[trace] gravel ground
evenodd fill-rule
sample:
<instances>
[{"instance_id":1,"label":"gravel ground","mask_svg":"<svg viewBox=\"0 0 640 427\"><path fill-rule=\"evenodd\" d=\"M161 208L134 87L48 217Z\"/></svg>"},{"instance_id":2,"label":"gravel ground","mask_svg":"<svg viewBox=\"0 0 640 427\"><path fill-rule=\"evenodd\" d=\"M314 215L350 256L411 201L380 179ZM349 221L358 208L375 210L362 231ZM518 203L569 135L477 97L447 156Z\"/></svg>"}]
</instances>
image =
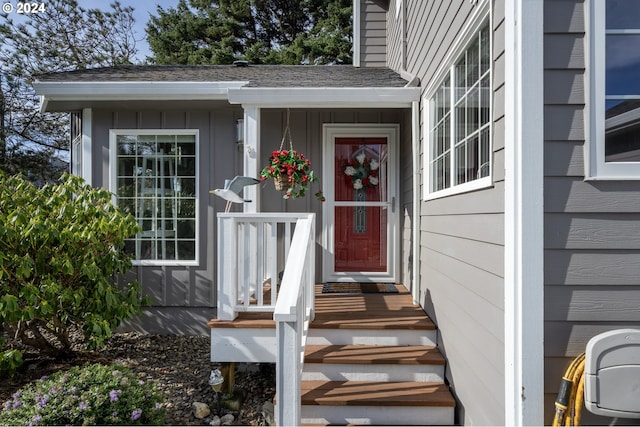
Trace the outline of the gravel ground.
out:
<instances>
[{"instance_id":1,"label":"gravel ground","mask_svg":"<svg viewBox=\"0 0 640 427\"><path fill-rule=\"evenodd\" d=\"M3 381L0 387L0 402L4 401L16 390L29 381L58 370L67 368L72 365L93 361L105 363L118 361L145 378L154 381L166 399L164 405L167 413L165 421L167 425L218 425L220 419L216 415L223 417L223 421L231 418L227 414L233 414L233 420L229 425L269 425L263 414L264 402L272 402L275 392L275 367L270 364L239 364L236 369L235 386L245 397L239 411L232 411L222 408L220 414L216 414L217 410L215 396L208 384L210 372L220 366L209 361L210 351L210 338L202 336L148 335L135 333L117 333L110 339L106 348L96 354L87 354L68 360L36 360L28 361L27 369L8 381ZM210 406L212 414L202 419L196 418L193 411L193 402L201 402Z\"/></svg>"}]
</instances>

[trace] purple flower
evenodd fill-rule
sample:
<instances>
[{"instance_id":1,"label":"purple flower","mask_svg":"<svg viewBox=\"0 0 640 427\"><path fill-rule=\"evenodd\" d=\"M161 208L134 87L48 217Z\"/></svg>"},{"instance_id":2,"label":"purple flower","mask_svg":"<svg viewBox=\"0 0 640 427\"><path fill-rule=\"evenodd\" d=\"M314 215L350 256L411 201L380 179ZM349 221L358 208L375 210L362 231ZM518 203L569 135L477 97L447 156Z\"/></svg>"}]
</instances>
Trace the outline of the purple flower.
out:
<instances>
[{"instance_id":1,"label":"purple flower","mask_svg":"<svg viewBox=\"0 0 640 427\"><path fill-rule=\"evenodd\" d=\"M49 396L45 395L44 397L38 397L38 400L36 404L37 408L41 409L42 408L48 403L50 399Z\"/></svg>"},{"instance_id":2,"label":"purple flower","mask_svg":"<svg viewBox=\"0 0 640 427\"><path fill-rule=\"evenodd\" d=\"M138 420L141 416L143 411L139 408L138 408L133 411L132 412L131 416L131 420L134 421Z\"/></svg>"},{"instance_id":3,"label":"purple flower","mask_svg":"<svg viewBox=\"0 0 640 427\"><path fill-rule=\"evenodd\" d=\"M44 381L48 379L48 376L44 375L40 378L40 381Z\"/></svg>"},{"instance_id":4,"label":"purple flower","mask_svg":"<svg viewBox=\"0 0 640 427\"><path fill-rule=\"evenodd\" d=\"M88 409L89 407L89 405L85 402L81 402L80 401L79 406L80 411L84 411Z\"/></svg>"},{"instance_id":5,"label":"purple flower","mask_svg":"<svg viewBox=\"0 0 640 427\"><path fill-rule=\"evenodd\" d=\"M22 407L22 402L19 400L15 400L13 403L13 409L16 409L20 407L21 405Z\"/></svg>"},{"instance_id":6,"label":"purple flower","mask_svg":"<svg viewBox=\"0 0 640 427\"><path fill-rule=\"evenodd\" d=\"M118 401L118 398L119 396L122 392L123 391L119 389L117 390L113 390L109 392L110 402L113 402L111 403Z\"/></svg>"}]
</instances>

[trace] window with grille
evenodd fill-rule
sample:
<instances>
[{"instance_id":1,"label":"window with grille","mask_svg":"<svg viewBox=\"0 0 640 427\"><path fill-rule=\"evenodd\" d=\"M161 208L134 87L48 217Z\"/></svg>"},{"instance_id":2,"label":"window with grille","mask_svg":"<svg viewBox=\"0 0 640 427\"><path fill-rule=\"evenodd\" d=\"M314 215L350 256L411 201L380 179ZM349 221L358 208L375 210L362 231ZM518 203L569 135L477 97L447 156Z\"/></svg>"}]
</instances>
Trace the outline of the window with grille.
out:
<instances>
[{"instance_id":1,"label":"window with grille","mask_svg":"<svg viewBox=\"0 0 640 427\"><path fill-rule=\"evenodd\" d=\"M197 260L197 192L198 185L197 164L198 132L190 130L151 131L129 130L112 130L111 135L112 173L112 190L115 195L117 206L135 217L141 229L139 233L126 242L126 250L133 254L136 263L179 264Z\"/></svg>"},{"instance_id":2,"label":"window with grille","mask_svg":"<svg viewBox=\"0 0 640 427\"><path fill-rule=\"evenodd\" d=\"M480 181L490 181L491 161L491 48L489 24L487 20L472 36L463 51L446 71L442 81L427 99L428 153L428 192L434 194L469 190Z\"/></svg>"}]
</instances>

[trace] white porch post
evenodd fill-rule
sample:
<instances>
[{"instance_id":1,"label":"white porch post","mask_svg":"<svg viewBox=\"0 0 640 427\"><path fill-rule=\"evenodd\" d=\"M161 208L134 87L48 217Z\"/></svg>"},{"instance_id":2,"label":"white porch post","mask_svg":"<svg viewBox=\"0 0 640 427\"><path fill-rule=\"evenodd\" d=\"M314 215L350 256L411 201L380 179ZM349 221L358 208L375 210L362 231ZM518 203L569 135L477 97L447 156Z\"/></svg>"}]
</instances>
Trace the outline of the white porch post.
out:
<instances>
[{"instance_id":1,"label":"white porch post","mask_svg":"<svg viewBox=\"0 0 640 427\"><path fill-rule=\"evenodd\" d=\"M505 323L505 425L517 426L532 425L543 425L544 389L544 303L543 180L543 117L544 102L543 95L543 2L539 0L505 0L505 234Z\"/></svg>"},{"instance_id":2,"label":"white porch post","mask_svg":"<svg viewBox=\"0 0 640 427\"><path fill-rule=\"evenodd\" d=\"M244 158L244 175L258 178L260 155L260 108L253 106L244 106L244 150L243 154ZM258 186L253 185L245 187L244 192L245 198L252 201L243 204L243 212L248 213L255 213L259 211L260 204Z\"/></svg>"},{"instance_id":3,"label":"white porch post","mask_svg":"<svg viewBox=\"0 0 640 427\"><path fill-rule=\"evenodd\" d=\"M82 111L82 130L81 128L82 136L81 147L80 149L81 153L77 153L81 156L81 169L79 172L81 177L85 180L87 184L92 185L92 112L92 108L84 108Z\"/></svg>"}]
</instances>

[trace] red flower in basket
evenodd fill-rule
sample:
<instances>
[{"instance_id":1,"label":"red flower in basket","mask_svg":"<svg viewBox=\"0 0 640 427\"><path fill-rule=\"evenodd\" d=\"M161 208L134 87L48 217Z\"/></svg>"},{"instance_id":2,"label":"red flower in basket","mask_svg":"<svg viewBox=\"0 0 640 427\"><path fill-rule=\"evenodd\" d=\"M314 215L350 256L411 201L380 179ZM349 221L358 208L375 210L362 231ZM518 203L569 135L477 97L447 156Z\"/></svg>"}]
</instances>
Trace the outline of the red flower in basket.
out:
<instances>
[{"instance_id":1,"label":"red flower in basket","mask_svg":"<svg viewBox=\"0 0 640 427\"><path fill-rule=\"evenodd\" d=\"M262 170L260 174L263 181L269 178L273 178L277 189L285 191L284 199L303 197L308 190L309 184L318 180L313 173L310 162L304 155L293 150L277 150L272 152L269 158L269 162ZM316 192L316 196L320 201L324 198L320 191L320 197Z\"/></svg>"}]
</instances>

